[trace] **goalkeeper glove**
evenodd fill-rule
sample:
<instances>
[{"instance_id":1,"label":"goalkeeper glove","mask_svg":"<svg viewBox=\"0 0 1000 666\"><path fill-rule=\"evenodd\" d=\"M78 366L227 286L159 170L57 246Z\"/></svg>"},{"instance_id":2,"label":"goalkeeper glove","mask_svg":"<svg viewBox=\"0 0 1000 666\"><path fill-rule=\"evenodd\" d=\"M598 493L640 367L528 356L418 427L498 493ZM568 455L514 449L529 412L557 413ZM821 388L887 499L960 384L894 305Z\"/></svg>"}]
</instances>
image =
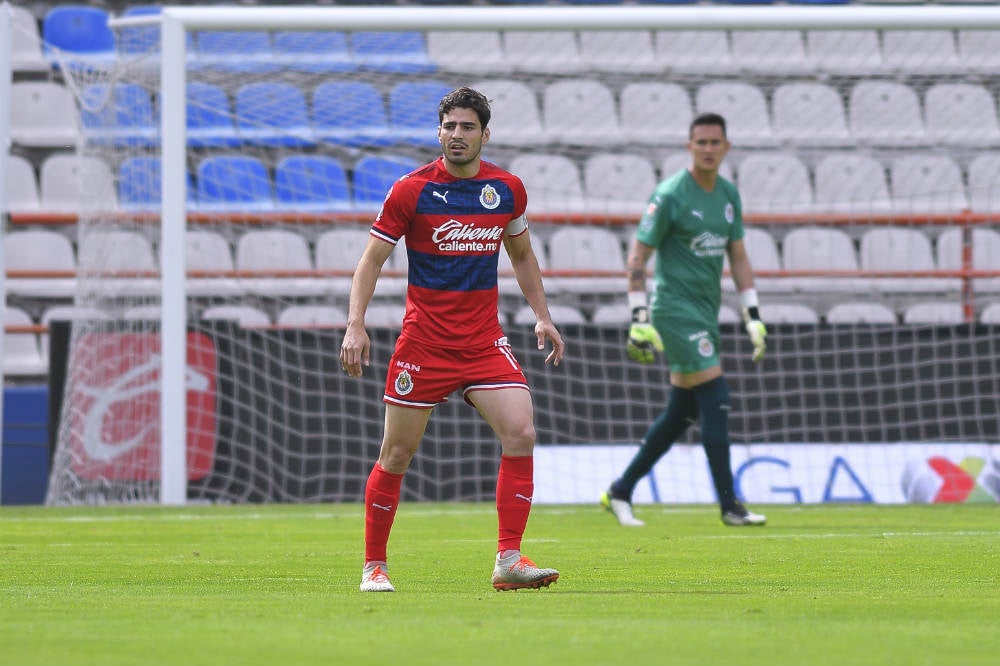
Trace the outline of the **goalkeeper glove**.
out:
<instances>
[{"instance_id":1,"label":"goalkeeper glove","mask_svg":"<svg viewBox=\"0 0 1000 666\"><path fill-rule=\"evenodd\" d=\"M745 323L745 328L749 336L754 349L752 359L754 362L758 362L763 356L766 350L766 342L765 340L767 333L764 323L760 320L758 308L754 306L743 308L743 319Z\"/></svg>"},{"instance_id":2,"label":"goalkeeper glove","mask_svg":"<svg viewBox=\"0 0 1000 666\"><path fill-rule=\"evenodd\" d=\"M656 359L656 353L665 350L661 337L655 328L650 322L648 307L644 306L632 308L632 322L629 332L629 336L627 344L627 354L631 360L644 364L653 363Z\"/></svg>"}]
</instances>

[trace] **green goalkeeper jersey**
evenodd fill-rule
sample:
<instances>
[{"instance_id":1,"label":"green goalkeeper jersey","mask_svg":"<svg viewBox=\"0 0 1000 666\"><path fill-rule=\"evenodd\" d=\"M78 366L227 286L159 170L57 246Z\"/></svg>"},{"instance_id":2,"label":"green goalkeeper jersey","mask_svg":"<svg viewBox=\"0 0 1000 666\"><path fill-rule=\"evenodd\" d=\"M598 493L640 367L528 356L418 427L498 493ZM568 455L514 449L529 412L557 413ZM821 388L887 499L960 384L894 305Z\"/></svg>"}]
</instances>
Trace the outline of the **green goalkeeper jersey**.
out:
<instances>
[{"instance_id":1,"label":"green goalkeeper jersey","mask_svg":"<svg viewBox=\"0 0 1000 666\"><path fill-rule=\"evenodd\" d=\"M656 249L655 272L655 288L651 302L652 315L703 322L710 328L716 327L721 300L721 273L728 243L744 237L741 200L735 184L718 175L713 192L707 192L695 182L689 171L684 170L658 184L640 221L637 233L637 240Z\"/></svg>"}]
</instances>

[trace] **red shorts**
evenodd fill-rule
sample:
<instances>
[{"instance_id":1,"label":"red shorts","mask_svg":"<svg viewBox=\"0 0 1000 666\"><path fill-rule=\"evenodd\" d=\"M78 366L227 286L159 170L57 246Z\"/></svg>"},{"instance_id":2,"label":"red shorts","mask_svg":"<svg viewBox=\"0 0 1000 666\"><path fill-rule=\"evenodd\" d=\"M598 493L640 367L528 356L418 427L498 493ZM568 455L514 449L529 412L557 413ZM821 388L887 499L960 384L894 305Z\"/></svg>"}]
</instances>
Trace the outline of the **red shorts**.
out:
<instances>
[{"instance_id":1,"label":"red shorts","mask_svg":"<svg viewBox=\"0 0 1000 666\"><path fill-rule=\"evenodd\" d=\"M490 347L471 350L435 348L400 336L388 368L383 402L405 407L428 408L447 401L452 392L461 389L467 403L471 404L467 398L469 391L513 388L529 389L522 370L511 349L506 337L500 338Z\"/></svg>"}]
</instances>

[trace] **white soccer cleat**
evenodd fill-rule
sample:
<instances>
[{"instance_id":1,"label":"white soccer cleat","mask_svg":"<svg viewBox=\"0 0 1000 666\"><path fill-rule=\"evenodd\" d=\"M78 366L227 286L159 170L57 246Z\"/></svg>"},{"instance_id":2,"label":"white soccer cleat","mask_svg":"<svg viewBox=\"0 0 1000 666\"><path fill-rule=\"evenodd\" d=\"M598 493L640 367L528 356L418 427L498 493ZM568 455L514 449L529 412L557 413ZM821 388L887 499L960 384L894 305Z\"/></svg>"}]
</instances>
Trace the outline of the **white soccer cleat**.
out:
<instances>
[{"instance_id":1,"label":"white soccer cleat","mask_svg":"<svg viewBox=\"0 0 1000 666\"><path fill-rule=\"evenodd\" d=\"M395 590L388 576L387 567L384 563L370 563L364 567L363 572L362 580L359 588L361 592L394 592Z\"/></svg>"},{"instance_id":2,"label":"white soccer cleat","mask_svg":"<svg viewBox=\"0 0 1000 666\"><path fill-rule=\"evenodd\" d=\"M731 509L723 511L721 515L722 522L728 526L763 526L766 522L766 516L760 514L756 514L750 511L738 501Z\"/></svg>"},{"instance_id":3,"label":"white soccer cleat","mask_svg":"<svg viewBox=\"0 0 1000 666\"><path fill-rule=\"evenodd\" d=\"M626 500L616 498L611 495L610 491L606 491L601 494L600 501L601 505L615 516L621 526L632 527L640 527L646 524L635 517L633 511L631 503Z\"/></svg>"},{"instance_id":4,"label":"white soccer cleat","mask_svg":"<svg viewBox=\"0 0 1000 666\"><path fill-rule=\"evenodd\" d=\"M516 552L512 555L502 559L498 553L492 577L492 584L495 589L501 591L524 589L535 589L548 586L559 578L559 571L549 568L540 568L528 558Z\"/></svg>"}]
</instances>

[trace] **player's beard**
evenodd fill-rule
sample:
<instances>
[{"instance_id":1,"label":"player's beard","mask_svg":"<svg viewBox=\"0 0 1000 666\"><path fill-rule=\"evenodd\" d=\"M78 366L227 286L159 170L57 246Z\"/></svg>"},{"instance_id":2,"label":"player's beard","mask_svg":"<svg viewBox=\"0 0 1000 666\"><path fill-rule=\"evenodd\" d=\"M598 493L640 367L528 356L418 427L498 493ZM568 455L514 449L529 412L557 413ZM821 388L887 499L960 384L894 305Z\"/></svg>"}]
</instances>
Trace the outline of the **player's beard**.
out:
<instances>
[{"instance_id":1,"label":"player's beard","mask_svg":"<svg viewBox=\"0 0 1000 666\"><path fill-rule=\"evenodd\" d=\"M472 163L479 159L481 154L482 146L480 145L475 151L470 153L470 146L465 146L462 150L462 156L459 158L451 148L445 147L443 151L444 160L458 167L463 167Z\"/></svg>"}]
</instances>

